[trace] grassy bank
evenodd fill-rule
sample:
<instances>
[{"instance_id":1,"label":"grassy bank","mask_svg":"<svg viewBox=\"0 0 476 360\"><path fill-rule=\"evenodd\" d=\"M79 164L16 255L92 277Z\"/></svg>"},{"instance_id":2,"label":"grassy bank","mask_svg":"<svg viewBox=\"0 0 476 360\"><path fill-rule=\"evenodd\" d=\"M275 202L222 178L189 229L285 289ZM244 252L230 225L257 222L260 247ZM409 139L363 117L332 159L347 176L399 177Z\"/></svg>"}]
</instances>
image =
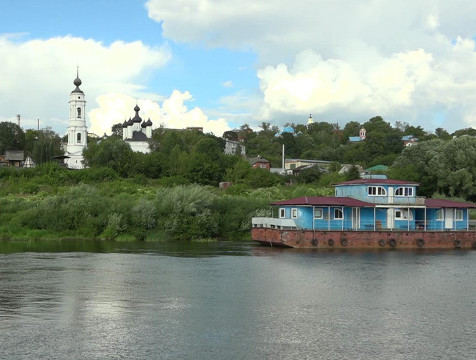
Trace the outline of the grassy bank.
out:
<instances>
[{"instance_id":1,"label":"grassy bank","mask_svg":"<svg viewBox=\"0 0 476 360\"><path fill-rule=\"evenodd\" d=\"M297 196L328 195L332 192L327 188L316 188L308 185L255 189L242 185L233 186L226 190L208 186L190 185L176 185L171 181L149 179L142 176L130 179L121 179L112 170L105 168L70 171L51 165L31 169L0 169L0 235L2 239L114 239L118 241L129 241L133 240L154 241L185 239L196 241L210 241L217 238L232 239L249 239L252 216L269 216L269 202Z\"/></svg>"}]
</instances>

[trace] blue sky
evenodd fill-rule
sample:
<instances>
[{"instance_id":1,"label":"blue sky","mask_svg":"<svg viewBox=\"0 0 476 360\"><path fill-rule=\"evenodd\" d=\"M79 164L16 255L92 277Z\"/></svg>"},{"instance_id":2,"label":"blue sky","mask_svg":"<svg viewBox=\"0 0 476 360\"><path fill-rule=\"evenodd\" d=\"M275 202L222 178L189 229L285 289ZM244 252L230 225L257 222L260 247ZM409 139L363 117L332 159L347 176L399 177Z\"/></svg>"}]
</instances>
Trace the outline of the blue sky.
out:
<instances>
[{"instance_id":1,"label":"blue sky","mask_svg":"<svg viewBox=\"0 0 476 360\"><path fill-rule=\"evenodd\" d=\"M63 134L67 125L68 107L67 103L78 64L87 100L88 121L92 132L109 132L111 125L130 116L136 101L142 107L144 117L150 117L156 126L163 124L170 127L201 126L217 135L228 129L247 123L256 128L263 120L282 127L286 122L305 123L310 112L316 121L338 122L342 127L349 121L364 122L377 114L390 122L401 121L433 131L439 125L451 131L476 125L476 56L474 38L476 31L476 5L467 0L441 1L418 0L393 4L383 1L320 0L315 2L275 0L264 3L248 0L238 2L227 0L183 0L172 2L164 0L130 1L123 0L47 1L20 0L15 2L3 1L0 17L0 55L4 60L0 70L0 121L14 121L17 113L22 114L23 128L35 127L37 117L43 126L49 126Z\"/></svg>"}]
</instances>

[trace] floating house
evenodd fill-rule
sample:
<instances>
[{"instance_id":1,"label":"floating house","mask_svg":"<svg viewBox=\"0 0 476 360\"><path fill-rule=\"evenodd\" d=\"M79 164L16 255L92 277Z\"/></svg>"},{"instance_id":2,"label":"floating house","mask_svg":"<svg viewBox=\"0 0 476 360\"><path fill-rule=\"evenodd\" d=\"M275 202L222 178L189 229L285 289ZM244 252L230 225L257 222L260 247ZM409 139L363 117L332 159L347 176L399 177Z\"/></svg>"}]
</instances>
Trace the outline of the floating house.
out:
<instances>
[{"instance_id":1,"label":"floating house","mask_svg":"<svg viewBox=\"0 0 476 360\"><path fill-rule=\"evenodd\" d=\"M474 204L438 199L428 199L417 196L418 183L413 182L385 179L359 179L335 184L335 197L301 197L272 203L273 218L252 218L252 234L253 240L263 241L263 232L253 231L262 227L278 231L277 245L287 239L295 246L300 244L304 247L308 245L306 239L317 240L316 232L332 241L332 246L344 236L346 246L350 238L355 239L354 245L363 244L371 245L386 242L391 238L396 245L399 239L405 239L404 243L421 244L420 240L425 242L423 233L431 233L432 243L439 240L434 232L447 232L448 234L465 233L464 238L473 241L476 247L476 232L469 232L469 209L476 208Z\"/></svg>"}]
</instances>

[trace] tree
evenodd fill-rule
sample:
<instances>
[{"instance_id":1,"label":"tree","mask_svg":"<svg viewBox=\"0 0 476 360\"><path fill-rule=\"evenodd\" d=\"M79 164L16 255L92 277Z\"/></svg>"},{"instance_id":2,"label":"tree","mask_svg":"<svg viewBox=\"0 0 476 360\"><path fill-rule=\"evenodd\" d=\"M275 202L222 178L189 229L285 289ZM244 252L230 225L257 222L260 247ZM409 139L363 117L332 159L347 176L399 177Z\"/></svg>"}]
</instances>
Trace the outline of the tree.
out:
<instances>
[{"instance_id":1,"label":"tree","mask_svg":"<svg viewBox=\"0 0 476 360\"><path fill-rule=\"evenodd\" d=\"M41 164L46 162L50 162L54 156L61 155L64 153L61 147L61 139L58 134L50 130L41 130L33 132L36 133L36 137L34 140L31 153L33 161L37 164ZM29 133L29 138L31 137L31 133Z\"/></svg>"},{"instance_id":2,"label":"tree","mask_svg":"<svg viewBox=\"0 0 476 360\"><path fill-rule=\"evenodd\" d=\"M435 130L435 132L436 136L440 139L444 140L448 140L451 139L451 135L444 129L440 127Z\"/></svg>"},{"instance_id":3,"label":"tree","mask_svg":"<svg viewBox=\"0 0 476 360\"><path fill-rule=\"evenodd\" d=\"M17 124L10 122L0 122L0 154L5 154L5 150L23 150L25 145L25 135L22 129Z\"/></svg>"},{"instance_id":4,"label":"tree","mask_svg":"<svg viewBox=\"0 0 476 360\"><path fill-rule=\"evenodd\" d=\"M358 136L359 132L361 128L361 124L355 121L350 121L344 126L343 133L343 137L342 141L343 143L347 143L348 142L348 138L352 136Z\"/></svg>"},{"instance_id":5,"label":"tree","mask_svg":"<svg viewBox=\"0 0 476 360\"><path fill-rule=\"evenodd\" d=\"M359 179L360 179L360 173L358 169L354 164L345 175L346 182L347 181Z\"/></svg>"},{"instance_id":6,"label":"tree","mask_svg":"<svg viewBox=\"0 0 476 360\"><path fill-rule=\"evenodd\" d=\"M89 144L88 148L83 151L83 155L87 166L94 167L109 167L116 171L120 176L125 177L132 175L133 163L133 152L128 144L121 139L112 137L95 144Z\"/></svg>"},{"instance_id":7,"label":"tree","mask_svg":"<svg viewBox=\"0 0 476 360\"><path fill-rule=\"evenodd\" d=\"M298 183L317 183L321 177L322 171L318 165L316 165L302 171L299 175L297 179Z\"/></svg>"},{"instance_id":8,"label":"tree","mask_svg":"<svg viewBox=\"0 0 476 360\"><path fill-rule=\"evenodd\" d=\"M113 125L111 131L112 131L112 135L110 135L118 138L121 139L123 138L123 124L119 123Z\"/></svg>"}]
</instances>

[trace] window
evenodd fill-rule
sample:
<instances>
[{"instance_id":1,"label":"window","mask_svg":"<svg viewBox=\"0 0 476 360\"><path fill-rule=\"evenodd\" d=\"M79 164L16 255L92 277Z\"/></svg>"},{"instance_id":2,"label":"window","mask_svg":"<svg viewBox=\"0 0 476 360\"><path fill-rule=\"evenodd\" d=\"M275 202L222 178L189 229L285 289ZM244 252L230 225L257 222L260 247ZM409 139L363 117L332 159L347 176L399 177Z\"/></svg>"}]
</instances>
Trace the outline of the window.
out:
<instances>
[{"instance_id":1,"label":"window","mask_svg":"<svg viewBox=\"0 0 476 360\"><path fill-rule=\"evenodd\" d=\"M290 164L290 169L292 170L296 168L296 164Z\"/></svg>"},{"instance_id":2,"label":"window","mask_svg":"<svg viewBox=\"0 0 476 360\"><path fill-rule=\"evenodd\" d=\"M319 208L314 208L314 219L322 219L323 217L323 210Z\"/></svg>"},{"instance_id":3,"label":"window","mask_svg":"<svg viewBox=\"0 0 476 360\"><path fill-rule=\"evenodd\" d=\"M78 133L77 136L77 143L81 143L81 133Z\"/></svg>"},{"instance_id":4,"label":"window","mask_svg":"<svg viewBox=\"0 0 476 360\"><path fill-rule=\"evenodd\" d=\"M81 118L81 108L78 107L77 110L77 117L80 118Z\"/></svg>"},{"instance_id":5,"label":"window","mask_svg":"<svg viewBox=\"0 0 476 360\"><path fill-rule=\"evenodd\" d=\"M463 219L463 210L456 210L455 219L457 221L462 221Z\"/></svg>"},{"instance_id":6,"label":"window","mask_svg":"<svg viewBox=\"0 0 476 360\"><path fill-rule=\"evenodd\" d=\"M413 219L413 215L411 211L398 209L396 210L395 211L395 220L411 220Z\"/></svg>"},{"instance_id":7,"label":"window","mask_svg":"<svg viewBox=\"0 0 476 360\"><path fill-rule=\"evenodd\" d=\"M285 215L285 210L284 208L280 208L279 211L279 218L283 218L287 217Z\"/></svg>"},{"instance_id":8,"label":"window","mask_svg":"<svg viewBox=\"0 0 476 360\"><path fill-rule=\"evenodd\" d=\"M395 192L395 196L399 196L412 197L413 195L413 188L411 187L398 187Z\"/></svg>"},{"instance_id":9,"label":"window","mask_svg":"<svg viewBox=\"0 0 476 360\"><path fill-rule=\"evenodd\" d=\"M443 209L439 209L441 210L437 210L436 215L436 219L437 221L441 221L445 218L444 217Z\"/></svg>"},{"instance_id":10,"label":"window","mask_svg":"<svg viewBox=\"0 0 476 360\"><path fill-rule=\"evenodd\" d=\"M295 219L296 218L297 218L298 209L296 208L292 208L291 211L291 218Z\"/></svg>"},{"instance_id":11,"label":"window","mask_svg":"<svg viewBox=\"0 0 476 360\"><path fill-rule=\"evenodd\" d=\"M343 214L342 209L340 209L336 208L335 210L334 208L334 219L343 219Z\"/></svg>"},{"instance_id":12,"label":"window","mask_svg":"<svg viewBox=\"0 0 476 360\"><path fill-rule=\"evenodd\" d=\"M368 195L371 196L386 196L386 189L380 186L369 186L368 189Z\"/></svg>"}]
</instances>

